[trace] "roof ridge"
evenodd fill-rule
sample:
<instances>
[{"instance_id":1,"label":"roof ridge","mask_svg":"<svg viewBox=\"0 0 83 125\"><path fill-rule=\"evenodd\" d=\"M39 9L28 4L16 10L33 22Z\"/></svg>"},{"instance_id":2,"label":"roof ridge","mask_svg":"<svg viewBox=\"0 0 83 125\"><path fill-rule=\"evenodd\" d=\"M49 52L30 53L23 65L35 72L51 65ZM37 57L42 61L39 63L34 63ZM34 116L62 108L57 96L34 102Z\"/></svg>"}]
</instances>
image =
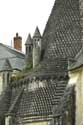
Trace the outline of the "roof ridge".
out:
<instances>
[{"instance_id":1,"label":"roof ridge","mask_svg":"<svg viewBox=\"0 0 83 125\"><path fill-rule=\"evenodd\" d=\"M17 53L21 56L25 56L25 54L17 50L12 47L9 46L2 43L0 43L0 45L1 45L7 49L8 51L11 50L13 54L15 51Z\"/></svg>"}]
</instances>

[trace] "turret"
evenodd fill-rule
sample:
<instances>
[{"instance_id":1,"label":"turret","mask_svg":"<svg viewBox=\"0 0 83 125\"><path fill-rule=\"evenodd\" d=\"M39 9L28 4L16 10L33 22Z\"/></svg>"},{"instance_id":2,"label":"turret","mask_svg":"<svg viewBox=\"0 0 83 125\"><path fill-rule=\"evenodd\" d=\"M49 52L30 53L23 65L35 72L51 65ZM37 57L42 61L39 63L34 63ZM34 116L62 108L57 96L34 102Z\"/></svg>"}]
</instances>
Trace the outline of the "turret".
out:
<instances>
[{"instance_id":1,"label":"turret","mask_svg":"<svg viewBox=\"0 0 83 125\"><path fill-rule=\"evenodd\" d=\"M30 34L29 34L26 41L25 45L26 55L26 62L33 59L32 58L33 45L32 39Z\"/></svg>"},{"instance_id":2,"label":"turret","mask_svg":"<svg viewBox=\"0 0 83 125\"><path fill-rule=\"evenodd\" d=\"M33 37L33 67L34 69L36 65L37 66L39 64L41 56L41 35L39 30L37 26Z\"/></svg>"}]
</instances>

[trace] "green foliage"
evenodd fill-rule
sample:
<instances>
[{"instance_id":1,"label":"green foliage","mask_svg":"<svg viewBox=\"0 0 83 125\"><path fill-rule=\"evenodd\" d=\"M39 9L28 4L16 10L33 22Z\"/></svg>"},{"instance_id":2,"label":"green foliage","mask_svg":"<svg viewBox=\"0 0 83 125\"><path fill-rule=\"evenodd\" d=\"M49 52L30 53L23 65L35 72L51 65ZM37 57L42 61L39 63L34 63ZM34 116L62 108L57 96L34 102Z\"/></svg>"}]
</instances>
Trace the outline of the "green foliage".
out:
<instances>
[{"instance_id":1,"label":"green foliage","mask_svg":"<svg viewBox=\"0 0 83 125\"><path fill-rule=\"evenodd\" d=\"M17 73L16 72L16 76L12 77L13 82L14 80L18 80L22 78L28 73L32 71L33 67L32 60L29 60L28 63L27 63L25 68L21 71Z\"/></svg>"}]
</instances>

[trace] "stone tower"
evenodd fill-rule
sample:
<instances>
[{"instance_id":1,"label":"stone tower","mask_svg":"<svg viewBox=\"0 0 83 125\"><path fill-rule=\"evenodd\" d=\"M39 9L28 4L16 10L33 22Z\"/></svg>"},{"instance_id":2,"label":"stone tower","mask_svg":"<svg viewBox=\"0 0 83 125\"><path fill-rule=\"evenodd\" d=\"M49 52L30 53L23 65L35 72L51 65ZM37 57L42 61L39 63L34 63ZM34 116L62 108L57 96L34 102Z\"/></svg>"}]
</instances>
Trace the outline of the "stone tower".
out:
<instances>
[{"instance_id":1,"label":"stone tower","mask_svg":"<svg viewBox=\"0 0 83 125\"><path fill-rule=\"evenodd\" d=\"M26 55L26 62L32 60L32 56L33 48L33 44L32 39L30 34L29 34L26 41L25 45Z\"/></svg>"},{"instance_id":2,"label":"stone tower","mask_svg":"<svg viewBox=\"0 0 83 125\"><path fill-rule=\"evenodd\" d=\"M37 26L33 37L33 67L34 69L36 65L37 66L39 64L41 56L41 35L38 27Z\"/></svg>"}]
</instances>

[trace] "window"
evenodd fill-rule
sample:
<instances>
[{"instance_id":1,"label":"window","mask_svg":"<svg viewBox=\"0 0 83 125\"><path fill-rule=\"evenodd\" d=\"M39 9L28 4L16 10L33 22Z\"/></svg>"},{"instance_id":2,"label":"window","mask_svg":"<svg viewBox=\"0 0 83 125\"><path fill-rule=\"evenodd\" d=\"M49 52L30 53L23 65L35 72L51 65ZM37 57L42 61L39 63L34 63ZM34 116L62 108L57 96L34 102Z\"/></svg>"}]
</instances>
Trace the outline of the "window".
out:
<instances>
[{"instance_id":1,"label":"window","mask_svg":"<svg viewBox=\"0 0 83 125\"><path fill-rule=\"evenodd\" d=\"M31 52L31 46L29 46L29 52Z\"/></svg>"},{"instance_id":2,"label":"window","mask_svg":"<svg viewBox=\"0 0 83 125\"><path fill-rule=\"evenodd\" d=\"M28 52L28 48L26 46L26 55Z\"/></svg>"},{"instance_id":3,"label":"window","mask_svg":"<svg viewBox=\"0 0 83 125\"><path fill-rule=\"evenodd\" d=\"M9 73L7 73L7 83L9 83Z\"/></svg>"}]
</instances>

